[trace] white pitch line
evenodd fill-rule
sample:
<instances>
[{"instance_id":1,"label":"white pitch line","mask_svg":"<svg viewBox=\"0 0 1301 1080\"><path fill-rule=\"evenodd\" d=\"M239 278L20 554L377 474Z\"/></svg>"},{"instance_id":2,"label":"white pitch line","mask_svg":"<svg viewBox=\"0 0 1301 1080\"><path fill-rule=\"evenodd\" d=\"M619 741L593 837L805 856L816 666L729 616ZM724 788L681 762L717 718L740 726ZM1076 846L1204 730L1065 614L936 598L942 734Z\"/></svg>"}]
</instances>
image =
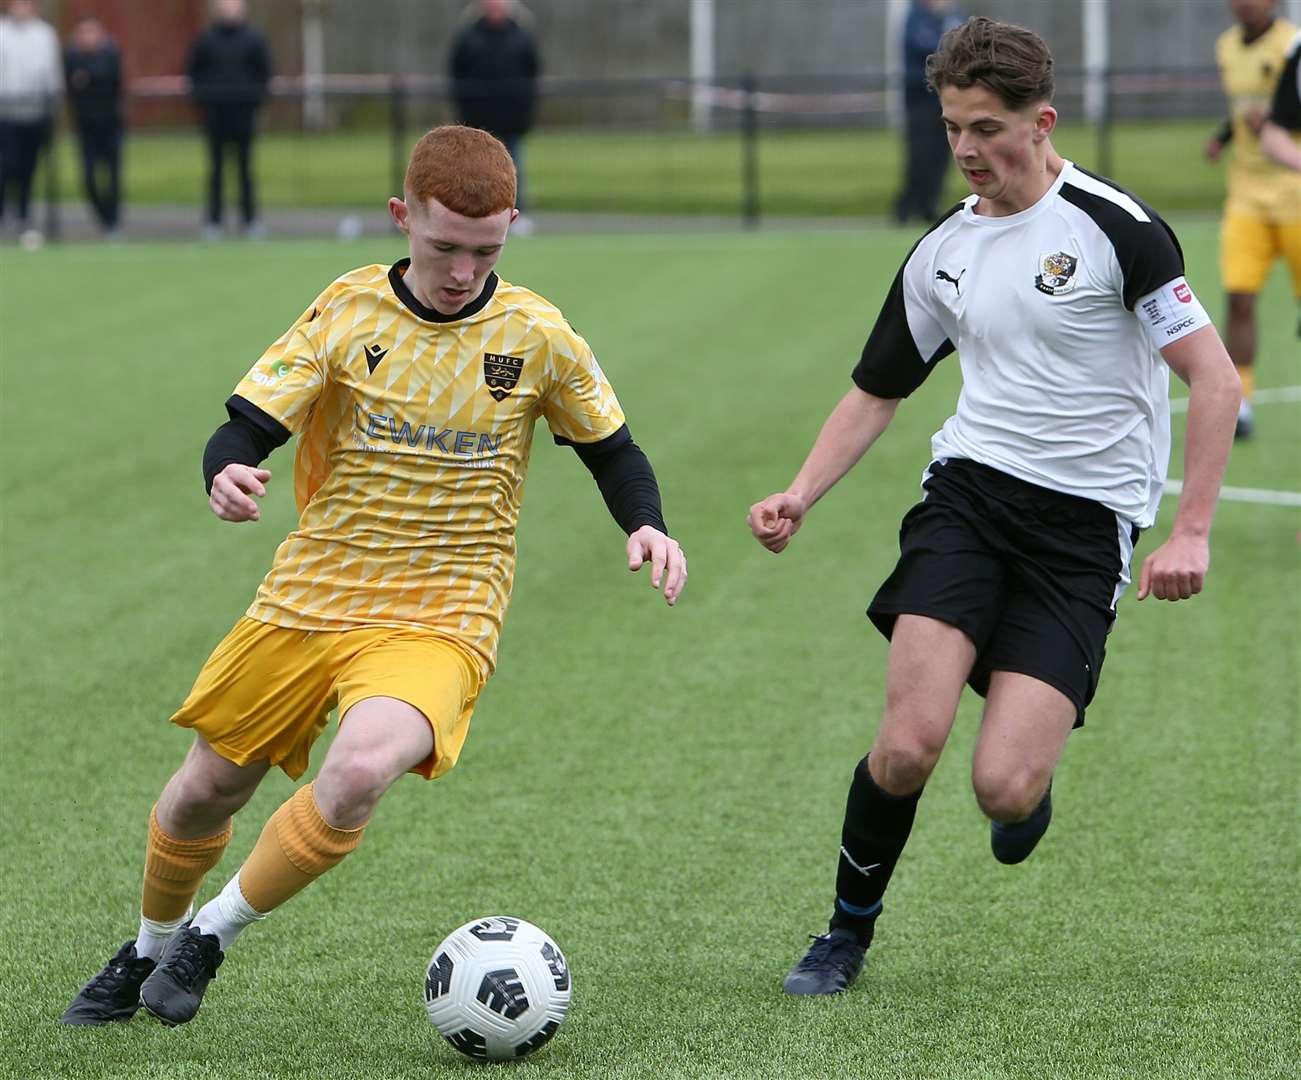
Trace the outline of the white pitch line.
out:
<instances>
[{"instance_id":1,"label":"white pitch line","mask_svg":"<svg viewBox=\"0 0 1301 1080\"><path fill-rule=\"evenodd\" d=\"M1301 507L1301 493L1294 492L1225 486L1220 489L1220 500L1288 507ZM1162 494L1176 495L1182 493L1182 482L1178 480L1167 480Z\"/></svg>"},{"instance_id":2,"label":"white pitch line","mask_svg":"<svg viewBox=\"0 0 1301 1080\"><path fill-rule=\"evenodd\" d=\"M1287 386L1289 387L1269 388L1255 391L1252 397L1252 404L1269 404L1301 401L1301 386ZM1187 412L1189 398L1186 396L1171 399L1170 403L1171 413Z\"/></svg>"}]
</instances>

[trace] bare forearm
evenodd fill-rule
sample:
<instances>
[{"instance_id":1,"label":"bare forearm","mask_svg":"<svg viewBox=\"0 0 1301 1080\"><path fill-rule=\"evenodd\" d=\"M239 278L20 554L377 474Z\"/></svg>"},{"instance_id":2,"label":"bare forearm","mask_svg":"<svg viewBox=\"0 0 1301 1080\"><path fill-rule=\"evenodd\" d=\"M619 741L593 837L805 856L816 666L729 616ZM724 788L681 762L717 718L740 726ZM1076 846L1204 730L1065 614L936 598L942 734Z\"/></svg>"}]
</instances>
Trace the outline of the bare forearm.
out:
<instances>
[{"instance_id":1,"label":"bare forearm","mask_svg":"<svg viewBox=\"0 0 1301 1080\"><path fill-rule=\"evenodd\" d=\"M1190 397L1185 441L1183 485L1173 526L1173 532L1208 537L1221 483L1232 443L1234 426L1241 397L1241 385L1232 368L1226 365L1194 377L1190 383Z\"/></svg>"},{"instance_id":2,"label":"bare forearm","mask_svg":"<svg viewBox=\"0 0 1301 1080\"><path fill-rule=\"evenodd\" d=\"M1262 149L1274 162L1301 173L1301 147L1289 135L1285 129L1271 122L1267 122L1262 129L1260 139Z\"/></svg>"},{"instance_id":3,"label":"bare forearm","mask_svg":"<svg viewBox=\"0 0 1301 1080\"><path fill-rule=\"evenodd\" d=\"M839 402L824 424L808 456L788 490L802 499L807 507L811 506L851 469L882 433L894 415L900 399L887 399L876 397L854 387Z\"/></svg>"}]
</instances>

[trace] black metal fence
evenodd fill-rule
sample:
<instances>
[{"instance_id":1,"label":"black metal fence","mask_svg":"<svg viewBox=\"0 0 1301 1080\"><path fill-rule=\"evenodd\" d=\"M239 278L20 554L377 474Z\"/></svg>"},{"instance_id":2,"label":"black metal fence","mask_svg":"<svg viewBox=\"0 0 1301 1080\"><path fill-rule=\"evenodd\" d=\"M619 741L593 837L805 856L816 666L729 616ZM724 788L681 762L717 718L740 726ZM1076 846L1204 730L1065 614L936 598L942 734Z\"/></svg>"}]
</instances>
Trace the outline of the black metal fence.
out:
<instances>
[{"instance_id":1,"label":"black metal fence","mask_svg":"<svg viewBox=\"0 0 1301 1080\"><path fill-rule=\"evenodd\" d=\"M714 193L698 209L731 209L745 224L756 225L767 212L789 212L786 203L765 190L765 149L770 140L774 154L794 154L792 135L886 132L898 122L901 96L882 73L807 77L748 76L697 83L685 78L544 79L540 86L536 136L542 142L583 135L589 158L569 162L573 170L595 165L604 136L625 136L620 153L643 143L655 164L656 183L667 191L675 182L668 165L653 152L657 140L676 139L675 168L684 175L706 158L715 172ZM265 137L293 140L283 160L296 161L307 179L298 190L313 203L328 199L332 183L338 185L340 206L354 204L356 187L380 195L399 190L411 143L427 127L455 119L448 82L437 77L335 76L313 81L297 77L275 79L258 123ZM1182 118L1210 121L1223 116L1224 106L1216 70L1203 68L1059 70L1056 104L1063 119L1072 123L1075 152L1108 176L1134 162L1119 160L1115 137L1118 125L1144 125L1153 132ZM196 128L184 78L139 80L128 88L125 105L131 137L142 144ZM622 207L616 191L603 190L585 206L580 183L559 201L543 192L540 209L691 212L691 198L665 198L660 208L653 194L623 181L628 198ZM53 149L55 140L70 138L74 125L64 120L43 157L42 193L45 230L51 240L60 236L59 206L75 193ZM316 148L342 140L354 140L368 172L351 187L339 182L346 171L364 164L337 153L313 172L305 165ZM829 198L820 206L815 192L808 200L786 200L808 211L880 213L880 198ZM166 192L148 182L126 188L128 202L166 202ZM1145 154L1141 139L1126 154ZM546 162L542 165L560 176L561 164ZM834 162L826 168L853 171Z\"/></svg>"}]
</instances>

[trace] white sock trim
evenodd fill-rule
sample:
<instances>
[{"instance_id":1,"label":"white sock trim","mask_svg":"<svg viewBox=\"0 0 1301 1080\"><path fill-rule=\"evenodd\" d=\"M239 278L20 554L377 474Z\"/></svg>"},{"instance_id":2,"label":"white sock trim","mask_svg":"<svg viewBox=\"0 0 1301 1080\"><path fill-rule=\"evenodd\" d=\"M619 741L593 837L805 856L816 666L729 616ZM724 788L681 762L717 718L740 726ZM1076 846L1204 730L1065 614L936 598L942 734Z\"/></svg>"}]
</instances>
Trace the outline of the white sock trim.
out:
<instances>
[{"instance_id":1,"label":"white sock trim","mask_svg":"<svg viewBox=\"0 0 1301 1080\"><path fill-rule=\"evenodd\" d=\"M184 923L190 919L193 912L192 903L183 916L174 920L162 921L150 919L141 914L140 925L135 945L137 956L143 958L157 959L167 941Z\"/></svg>"},{"instance_id":2,"label":"white sock trim","mask_svg":"<svg viewBox=\"0 0 1301 1080\"><path fill-rule=\"evenodd\" d=\"M193 925L200 932L216 935L224 952L246 927L265 918L267 913L258 912L247 902L240 887L238 872L225 886L219 894L201 908L194 918Z\"/></svg>"}]
</instances>

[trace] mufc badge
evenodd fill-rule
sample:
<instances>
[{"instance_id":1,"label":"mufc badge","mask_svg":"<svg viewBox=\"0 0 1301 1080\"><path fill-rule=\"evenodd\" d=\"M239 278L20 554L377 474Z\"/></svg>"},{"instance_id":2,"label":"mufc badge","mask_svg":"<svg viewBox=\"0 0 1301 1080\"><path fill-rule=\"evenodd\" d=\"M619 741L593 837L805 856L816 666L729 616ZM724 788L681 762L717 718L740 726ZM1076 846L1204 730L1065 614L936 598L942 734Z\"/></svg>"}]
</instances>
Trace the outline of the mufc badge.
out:
<instances>
[{"instance_id":1,"label":"mufc badge","mask_svg":"<svg viewBox=\"0 0 1301 1080\"><path fill-rule=\"evenodd\" d=\"M1078 265L1078 258L1064 251L1042 254L1039 258L1039 271L1035 279L1035 288L1048 295L1057 295L1071 291L1075 284L1075 275Z\"/></svg>"},{"instance_id":2,"label":"mufc badge","mask_svg":"<svg viewBox=\"0 0 1301 1080\"><path fill-rule=\"evenodd\" d=\"M524 358L485 352L483 361L485 381L491 395L499 403L517 386Z\"/></svg>"}]
</instances>

